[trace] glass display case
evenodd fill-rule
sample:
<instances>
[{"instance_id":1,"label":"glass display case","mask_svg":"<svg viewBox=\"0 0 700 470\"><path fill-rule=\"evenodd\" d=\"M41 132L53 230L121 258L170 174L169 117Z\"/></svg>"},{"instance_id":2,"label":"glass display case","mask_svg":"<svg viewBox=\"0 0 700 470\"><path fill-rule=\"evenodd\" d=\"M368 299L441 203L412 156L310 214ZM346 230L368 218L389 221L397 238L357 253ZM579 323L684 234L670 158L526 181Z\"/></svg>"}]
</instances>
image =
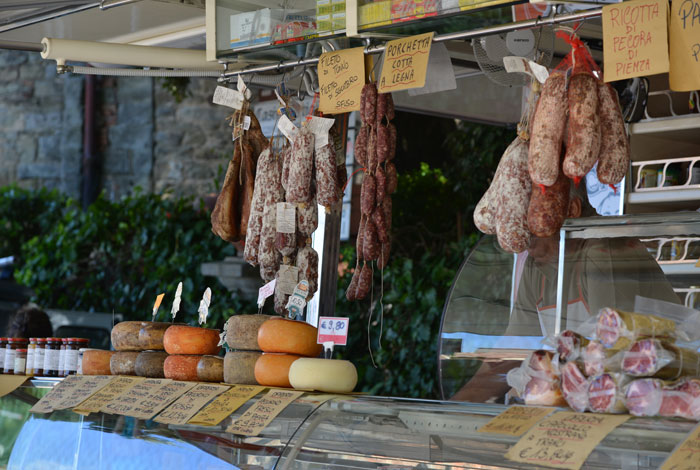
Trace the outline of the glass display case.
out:
<instances>
[{"instance_id":1,"label":"glass display case","mask_svg":"<svg viewBox=\"0 0 700 470\"><path fill-rule=\"evenodd\" d=\"M505 409L503 405L473 404L374 397L306 394L291 404L257 437L244 437L225 432L226 427L257 400L253 399L216 427L166 425L126 417L100 414L82 416L66 410L46 415L29 415L28 410L38 393L34 386L26 386L1 399L3 445L0 449L0 467L13 470L54 469L92 470L189 468L195 470L262 469L432 469L481 468L496 469L537 468L508 461L503 455L518 438L477 432L478 428ZM656 469L670 452L696 424L689 421L633 418L607 436L589 456L584 468L609 469Z\"/></svg>"}]
</instances>

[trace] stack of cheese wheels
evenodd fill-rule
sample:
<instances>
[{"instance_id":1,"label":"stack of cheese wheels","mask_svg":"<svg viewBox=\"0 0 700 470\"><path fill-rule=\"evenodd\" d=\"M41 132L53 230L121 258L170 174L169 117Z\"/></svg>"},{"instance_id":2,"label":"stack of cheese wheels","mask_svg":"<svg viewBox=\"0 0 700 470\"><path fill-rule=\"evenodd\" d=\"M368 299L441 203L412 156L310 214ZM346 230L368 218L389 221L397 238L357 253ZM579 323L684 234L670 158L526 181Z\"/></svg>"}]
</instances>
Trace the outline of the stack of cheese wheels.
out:
<instances>
[{"instance_id":1,"label":"stack of cheese wheels","mask_svg":"<svg viewBox=\"0 0 700 470\"><path fill-rule=\"evenodd\" d=\"M254 314L256 315L237 315L229 318L226 333L226 343L230 350L226 352L223 367L224 382L232 384L251 385L258 384L255 377L255 364L262 355L262 351L258 343L258 333L261 326L272 317L267 315Z\"/></svg>"},{"instance_id":2,"label":"stack of cheese wheels","mask_svg":"<svg viewBox=\"0 0 700 470\"><path fill-rule=\"evenodd\" d=\"M109 355L109 373L113 375L141 375L147 377L164 377L163 368L164 359L167 354L161 351L164 349L163 340L165 332L173 324L164 322L132 321L118 323L113 328L111 334L112 345L116 351ZM83 367L83 373L89 376L91 369ZM95 353L89 353L89 360L97 357ZM82 361L85 363L85 354Z\"/></svg>"},{"instance_id":3,"label":"stack of cheese wheels","mask_svg":"<svg viewBox=\"0 0 700 470\"><path fill-rule=\"evenodd\" d=\"M290 368L295 361L303 357L316 357L322 352L322 346L317 343L317 329L308 323L280 318L272 318L261 325L258 332L258 343L264 354L257 359L255 366L255 379L260 385L292 388L289 377Z\"/></svg>"},{"instance_id":4,"label":"stack of cheese wheels","mask_svg":"<svg viewBox=\"0 0 700 470\"><path fill-rule=\"evenodd\" d=\"M169 355L165 359L163 365L165 378L188 381L198 381L198 365L204 356L216 356L220 351L218 344L220 339L218 330L184 325L172 325L164 332L163 343L165 350ZM215 363L217 359L212 359L210 363Z\"/></svg>"}]
</instances>

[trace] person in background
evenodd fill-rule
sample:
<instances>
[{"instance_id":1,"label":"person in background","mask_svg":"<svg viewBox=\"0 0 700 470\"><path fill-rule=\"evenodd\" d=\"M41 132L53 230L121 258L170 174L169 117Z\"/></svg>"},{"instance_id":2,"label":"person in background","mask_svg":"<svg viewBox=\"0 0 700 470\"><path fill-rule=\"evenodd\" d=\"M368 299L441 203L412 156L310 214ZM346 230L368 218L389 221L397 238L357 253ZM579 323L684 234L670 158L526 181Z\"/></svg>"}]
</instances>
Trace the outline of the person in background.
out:
<instances>
[{"instance_id":1,"label":"person in background","mask_svg":"<svg viewBox=\"0 0 700 470\"><path fill-rule=\"evenodd\" d=\"M28 303L20 308L10 319L7 332L8 337L28 338L33 337L51 337L53 334L53 329L48 315L37 305L33 303Z\"/></svg>"}]
</instances>

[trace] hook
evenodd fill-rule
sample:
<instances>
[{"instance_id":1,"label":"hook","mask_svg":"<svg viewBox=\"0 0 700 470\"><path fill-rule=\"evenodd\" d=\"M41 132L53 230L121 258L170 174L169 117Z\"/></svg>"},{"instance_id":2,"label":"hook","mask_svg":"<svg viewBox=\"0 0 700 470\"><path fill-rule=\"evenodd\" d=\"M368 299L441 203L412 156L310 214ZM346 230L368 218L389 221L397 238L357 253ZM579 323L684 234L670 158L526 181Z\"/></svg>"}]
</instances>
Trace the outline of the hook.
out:
<instances>
[{"instance_id":1,"label":"hook","mask_svg":"<svg viewBox=\"0 0 700 470\"><path fill-rule=\"evenodd\" d=\"M304 84L304 78L307 70L307 66L308 65L304 64L302 71L300 80L297 92L297 98L301 103L305 98L304 94L306 94L302 89L302 84Z\"/></svg>"}]
</instances>

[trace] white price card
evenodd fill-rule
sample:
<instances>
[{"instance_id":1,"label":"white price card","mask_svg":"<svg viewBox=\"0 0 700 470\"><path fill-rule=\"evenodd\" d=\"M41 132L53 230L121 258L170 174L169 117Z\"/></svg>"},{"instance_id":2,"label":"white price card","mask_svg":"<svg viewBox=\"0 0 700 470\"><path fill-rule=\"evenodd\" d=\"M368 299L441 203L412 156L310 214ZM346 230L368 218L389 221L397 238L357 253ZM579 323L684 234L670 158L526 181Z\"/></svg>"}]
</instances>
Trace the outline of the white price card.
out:
<instances>
[{"instance_id":1,"label":"white price card","mask_svg":"<svg viewBox=\"0 0 700 470\"><path fill-rule=\"evenodd\" d=\"M282 115L278 121L277 127L290 142L292 142L295 134L298 130L294 124L286 115Z\"/></svg>"},{"instance_id":2,"label":"white price card","mask_svg":"<svg viewBox=\"0 0 700 470\"><path fill-rule=\"evenodd\" d=\"M329 132L335 121L335 119L331 119L314 116L309 120L308 125L315 137L315 149L317 150L327 145L328 145L328 138Z\"/></svg>"},{"instance_id":3,"label":"white price card","mask_svg":"<svg viewBox=\"0 0 700 470\"><path fill-rule=\"evenodd\" d=\"M349 326L349 317L319 317L318 329L317 344L322 344L330 341L336 345L346 345Z\"/></svg>"},{"instance_id":4,"label":"white price card","mask_svg":"<svg viewBox=\"0 0 700 470\"><path fill-rule=\"evenodd\" d=\"M276 204L276 231L280 233L286 233L291 234L296 232L296 207L293 203L282 202Z\"/></svg>"},{"instance_id":5,"label":"white price card","mask_svg":"<svg viewBox=\"0 0 700 470\"><path fill-rule=\"evenodd\" d=\"M264 304L265 300L269 297L274 294L276 283L276 279L272 280L259 289L259 293L257 303L260 309Z\"/></svg>"},{"instance_id":6,"label":"white price card","mask_svg":"<svg viewBox=\"0 0 700 470\"><path fill-rule=\"evenodd\" d=\"M226 106L235 109L239 110L242 108L244 100L243 94L236 90L230 89L226 87L217 86L213 97L213 103L216 104Z\"/></svg>"}]
</instances>

